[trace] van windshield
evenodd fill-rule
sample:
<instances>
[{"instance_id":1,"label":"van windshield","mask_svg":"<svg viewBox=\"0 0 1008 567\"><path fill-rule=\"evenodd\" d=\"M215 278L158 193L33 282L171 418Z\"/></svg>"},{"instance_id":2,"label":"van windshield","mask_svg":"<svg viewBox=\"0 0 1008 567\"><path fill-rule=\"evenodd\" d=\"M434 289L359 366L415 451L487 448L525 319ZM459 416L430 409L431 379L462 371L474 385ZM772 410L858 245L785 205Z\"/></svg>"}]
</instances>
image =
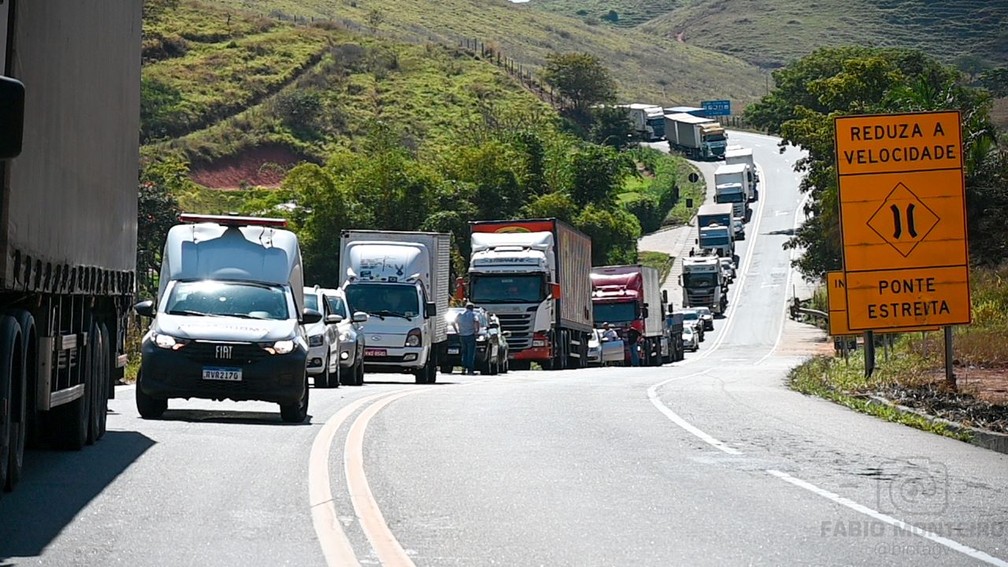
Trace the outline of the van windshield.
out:
<instances>
[{"instance_id":1,"label":"van windshield","mask_svg":"<svg viewBox=\"0 0 1008 567\"><path fill-rule=\"evenodd\" d=\"M172 315L201 316L227 316L256 319L286 320L290 318L287 295L283 287L246 282L202 280L198 281L179 281L173 286L166 303L165 313Z\"/></svg>"},{"instance_id":2,"label":"van windshield","mask_svg":"<svg viewBox=\"0 0 1008 567\"><path fill-rule=\"evenodd\" d=\"M415 286L410 284L355 282L348 285L345 289L346 301L357 311L363 311L380 317L391 316L410 318L420 315L419 297Z\"/></svg>"}]
</instances>

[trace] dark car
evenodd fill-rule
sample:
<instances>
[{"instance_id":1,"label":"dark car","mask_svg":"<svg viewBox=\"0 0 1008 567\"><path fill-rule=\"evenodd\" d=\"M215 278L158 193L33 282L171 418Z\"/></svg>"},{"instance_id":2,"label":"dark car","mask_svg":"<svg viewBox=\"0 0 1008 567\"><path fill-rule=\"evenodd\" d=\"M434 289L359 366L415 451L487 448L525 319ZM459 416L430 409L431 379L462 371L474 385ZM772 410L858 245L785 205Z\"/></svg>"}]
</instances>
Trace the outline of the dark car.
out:
<instances>
[{"instance_id":1,"label":"dark car","mask_svg":"<svg viewBox=\"0 0 1008 567\"><path fill-rule=\"evenodd\" d=\"M482 308L475 308L480 327L476 337L475 368L485 375L493 375L506 370L507 360L506 341L500 330L499 322ZM447 336L447 347L445 355L441 360L440 369L442 373L450 374L456 366L461 366L461 342L457 333L455 322L459 314L466 310L461 307L451 307L444 315L446 324ZM505 350L501 350L502 342Z\"/></svg>"}]
</instances>

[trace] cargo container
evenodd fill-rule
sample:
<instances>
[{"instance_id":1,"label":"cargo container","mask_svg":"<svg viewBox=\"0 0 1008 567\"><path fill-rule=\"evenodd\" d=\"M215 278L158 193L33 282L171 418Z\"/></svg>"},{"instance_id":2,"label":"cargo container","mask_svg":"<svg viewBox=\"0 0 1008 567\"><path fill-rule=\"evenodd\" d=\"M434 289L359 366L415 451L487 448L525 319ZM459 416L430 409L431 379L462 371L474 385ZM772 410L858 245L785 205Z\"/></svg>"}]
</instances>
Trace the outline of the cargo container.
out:
<instances>
[{"instance_id":1,"label":"cargo container","mask_svg":"<svg viewBox=\"0 0 1008 567\"><path fill-rule=\"evenodd\" d=\"M727 144L727 135L724 128L717 122L709 118L705 118L683 113L665 114L665 134L672 151L680 152L690 159L714 160L723 158Z\"/></svg>"},{"instance_id":2,"label":"cargo container","mask_svg":"<svg viewBox=\"0 0 1008 567\"><path fill-rule=\"evenodd\" d=\"M0 240L0 409L0 451L0 486L10 491L21 477L25 444L45 443L76 450L103 437L109 400L127 362L124 348L127 316L132 304L135 280L139 144L141 1L57 2L7 0L0 3L0 60L5 78L0 86L3 159L0 164L3 187Z\"/></svg>"}]
</instances>

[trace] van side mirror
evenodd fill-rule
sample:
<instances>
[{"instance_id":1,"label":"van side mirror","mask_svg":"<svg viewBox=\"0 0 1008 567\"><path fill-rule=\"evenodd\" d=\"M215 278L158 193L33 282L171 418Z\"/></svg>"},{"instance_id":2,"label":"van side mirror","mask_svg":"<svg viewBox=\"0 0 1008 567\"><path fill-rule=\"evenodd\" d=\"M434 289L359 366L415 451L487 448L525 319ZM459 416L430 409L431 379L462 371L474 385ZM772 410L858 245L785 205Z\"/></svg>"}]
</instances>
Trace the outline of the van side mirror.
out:
<instances>
[{"instance_id":1,"label":"van side mirror","mask_svg":"<svg viewBox=\"0 0 1008 567\"><path fill-rule=\"evenodd\" d=\"M25 89L23 83L13 78L0 76L0 134L0 159L7 159L14 158L20 155L22 149L24 117Z\"/></svg>"},{"instance_id":2,"label":"van side mirror","mask_svg":"<svg viewBox=\"0 0 1008 567\"><path fill-rule=\"evenodd\" d=\"M325 316L325 324L337 324L343 321L342 315L336 314L332 314Z\"/></svg>"},{"instance_id":3,"label":"van side mirror","mask_svg":"<svg viewBox=\"0 0 1008 567\"><path fill-rule=\"evenodd\" d=\"M146 317L153 318L155 314L154 311L154 302L151 300L144 300L134 305L134 310L138 315Z\"/></svg>"},{"instance_id":4,"label":"van side mirror","mask_svg":"<svg viewBox=\"0 0 1008 567\"><path fill-rule=\"evenodd\" d=\"M352 319L353 323L361 323L366 322L369 318L369 314L365 312L361 311L353 312Z\"/></svg>"},{"instance_id":5,"label":"van side mirror","mask_svg":"<svg viewBox=\"0 0 1008 567\"><path fill-rule=\"evenodd\" d=\"M427 302L425 305L425 309L428 317L432 317L437 315L437 306L435 302Z\"/></svg>"},{"instance_id":6,"label":"van side mirror","mask_svg":"<svg viewBox=\"0 0 1008 567\"><path fill-rule=\"evenodd\" d=\"M663 288L662 293L662 299L663 303L667 304L668 302L668 290Z\"/></svg>"},{"instance_id":7,"label":"van side mirror","mask_svg":"<svg viewBox=\"0 0 1008 567\"><path fill-rule=\"evenodd\" d=\"M316 323L322 320L323 316L319 311L313 309L307 308L302 309L301 322L303 324L311 324Z\"/></svg>"},{"instance_id":8,"label":"van side mirror","mask_svg":"<svg viewBox=\"0 0 1008 567\"><path fill-rule=\"evenodd\" d=\"M649 308L647 304L645 303L642 307L642 312L641 310L642 318L643 319L647 319L649 316Z\"/></svg>"}]
</instances>

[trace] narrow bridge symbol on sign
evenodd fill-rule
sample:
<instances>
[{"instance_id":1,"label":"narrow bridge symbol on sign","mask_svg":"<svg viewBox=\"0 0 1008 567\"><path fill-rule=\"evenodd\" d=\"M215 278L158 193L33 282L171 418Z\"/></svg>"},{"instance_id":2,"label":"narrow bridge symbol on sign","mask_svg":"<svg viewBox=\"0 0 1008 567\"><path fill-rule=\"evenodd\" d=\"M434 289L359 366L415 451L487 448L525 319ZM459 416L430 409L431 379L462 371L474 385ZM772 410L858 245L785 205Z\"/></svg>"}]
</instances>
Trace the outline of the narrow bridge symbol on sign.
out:
<instances>
[{"instance_id":1,"label":"narrow bridge symbol on sign","mask_svg":"<svg viewBox=\"0 0 1008 567\"><path fill-rule=\"evenodd\" d=\"M867 225L886 242L903 256L908 257L918 245L937 225L940 219L937 214L929 208L907 187L899 182L868 221Z\"/></svg>"}]
</instances>

